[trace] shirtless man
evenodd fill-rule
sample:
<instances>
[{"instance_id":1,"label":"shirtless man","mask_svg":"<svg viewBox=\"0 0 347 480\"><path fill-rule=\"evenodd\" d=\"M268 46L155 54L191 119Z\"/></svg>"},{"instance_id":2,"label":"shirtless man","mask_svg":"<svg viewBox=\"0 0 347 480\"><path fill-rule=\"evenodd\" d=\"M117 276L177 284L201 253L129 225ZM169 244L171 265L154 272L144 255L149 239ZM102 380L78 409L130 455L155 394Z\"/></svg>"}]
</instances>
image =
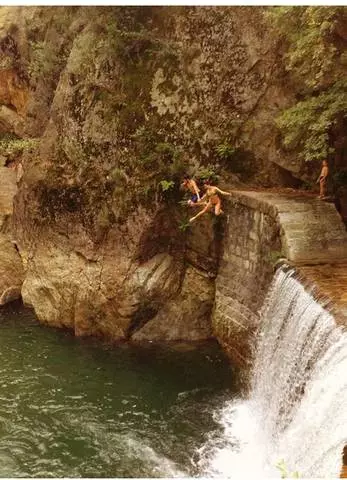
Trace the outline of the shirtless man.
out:
<instances>
[{"instance_id":1,"label":"shirtless man","mask_svg":"<svg viewBox=\"0 0 347 480\"><path fill-rule=\"evenodd\" d=\"M318 178L316 183L320 183L320 193L319 198L322 199L325 197L326 193L326 187L327 179L329 172L328 163L325 159L324 161L323 159L321 172Z\"/></svg>"},{"instance_id":2,"label":"shirtless man","mask_svg":"<svg viewBox=\"0 0 347 480\"><path fill-rule=\"evenodd\" d=\"M207 180L204 184L205 193L198 204L202 204L204 201L207 202L204 208L196 215L189 220L190 224L194 221L199 217L205 213L209 211L214 207L214 211L215 215L219 216L222 212L221 207L221 200L218 194L229 196L231 196L231 193L220 190L218 187L210 185L210 184Z\"/></svg>"},{"instance_id":3,"label":"shirtless man","mask_svg":"<svg viewBox=\"0 0 347 480\"><path fill-rule=\"evenodd\" d=\"M189 176L185 176L182 184L184 188L188 189L192 194L192 196L188 203L189 206L195 206L199 201L200 203L200 190L197 185L194 179L190 178Z\"/></svg>"}]
</instances>

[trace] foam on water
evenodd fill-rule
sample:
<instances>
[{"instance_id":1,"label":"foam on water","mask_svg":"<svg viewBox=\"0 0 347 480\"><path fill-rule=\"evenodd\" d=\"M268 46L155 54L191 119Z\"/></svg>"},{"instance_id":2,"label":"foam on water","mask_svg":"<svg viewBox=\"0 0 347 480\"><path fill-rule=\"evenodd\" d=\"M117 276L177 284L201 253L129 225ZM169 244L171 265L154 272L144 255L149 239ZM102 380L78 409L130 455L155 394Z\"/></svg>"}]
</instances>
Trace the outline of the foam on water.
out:
<instances>
[{"instance_id":1,"label":"foam on water","mask_svg":"<svg viewBox=\"0 0 347 480\"><path fill-rule=\"evenodd\" d=\"M347 438L347 333L335 325L334 319L294 277L293 272L278 270L261 313L261 330L256 350L251 389L248 400L227 402L216 414L216 419L222 427L223 434L212 433L204 446L199 450L199 466L204 475L213 476L280 477L281 471L276 465L282 461L288 473L298 472L301 477L338 477L341 469L341 454Z\"/></svg>"}]
</instances>

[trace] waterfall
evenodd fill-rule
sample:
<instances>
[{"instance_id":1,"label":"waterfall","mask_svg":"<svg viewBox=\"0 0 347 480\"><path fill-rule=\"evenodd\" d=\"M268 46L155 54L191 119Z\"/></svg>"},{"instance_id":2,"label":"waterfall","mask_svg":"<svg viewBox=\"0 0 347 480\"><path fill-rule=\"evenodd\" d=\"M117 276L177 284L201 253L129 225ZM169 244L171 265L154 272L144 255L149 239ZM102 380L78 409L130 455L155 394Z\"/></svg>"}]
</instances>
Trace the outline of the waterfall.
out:
<instances>
[{"instance_id":1,"label":"waterfall","mask_svg":"<svg viewBox=\"0 0 347 480\"><path fill-rule=\"evenodd\" d=\"M250 392L246 399L230 400L216 413L216 419L222 427L222 434L214 431L199 453L199 465L204 474L211 476L232 476L280 477L284 470L291 477L296 472L302 477L338 477L340 473L343 447L347 442L347 333L337 326L332 315L322 307L295 277L294 272L280 269L276 274L261 313L261 329L258 336Z\"/></svg>"}]
</instances>

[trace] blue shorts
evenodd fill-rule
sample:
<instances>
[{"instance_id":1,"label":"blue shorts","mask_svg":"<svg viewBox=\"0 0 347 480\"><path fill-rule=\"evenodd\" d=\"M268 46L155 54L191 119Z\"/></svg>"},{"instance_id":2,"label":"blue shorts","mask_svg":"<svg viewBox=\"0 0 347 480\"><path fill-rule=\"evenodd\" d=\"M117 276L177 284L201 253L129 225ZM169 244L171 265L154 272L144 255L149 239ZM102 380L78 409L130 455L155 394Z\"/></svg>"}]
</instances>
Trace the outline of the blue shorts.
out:
<instances>
[{"instance_id":1,"label":"blue shorts","mask_svg":"<svg viewBox=\"0 0 347 480\"><path fill-rule=\"evenodd\" d=\"M193 194L190 200L192 203L196 203L198 201L198 197L195 193L194 196Z\"/></svg>"}]
</instances>

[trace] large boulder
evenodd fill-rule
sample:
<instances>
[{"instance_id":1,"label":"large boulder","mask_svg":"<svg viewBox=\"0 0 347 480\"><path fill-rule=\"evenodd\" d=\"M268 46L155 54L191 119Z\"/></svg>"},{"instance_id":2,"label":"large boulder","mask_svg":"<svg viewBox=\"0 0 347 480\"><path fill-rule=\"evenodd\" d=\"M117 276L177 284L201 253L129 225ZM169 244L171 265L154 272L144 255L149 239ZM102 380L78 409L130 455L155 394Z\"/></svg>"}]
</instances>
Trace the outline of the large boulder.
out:
<instances>
[{"instance_id":1,"label":"large boulder","mask_svg":"<svg viewBox=\"0 0 347 480\"><path fill-rule=\"evenodd\" d=\"M212 331L210 318L214 300L214 281L204 273L192 267L188 267L186 271L180 293L166 304L164 308L140 330L136 331L132 338L135 341L149 340L154 341L199 340L208 338L212 335Z\"/></svg>"}]
</instances>

